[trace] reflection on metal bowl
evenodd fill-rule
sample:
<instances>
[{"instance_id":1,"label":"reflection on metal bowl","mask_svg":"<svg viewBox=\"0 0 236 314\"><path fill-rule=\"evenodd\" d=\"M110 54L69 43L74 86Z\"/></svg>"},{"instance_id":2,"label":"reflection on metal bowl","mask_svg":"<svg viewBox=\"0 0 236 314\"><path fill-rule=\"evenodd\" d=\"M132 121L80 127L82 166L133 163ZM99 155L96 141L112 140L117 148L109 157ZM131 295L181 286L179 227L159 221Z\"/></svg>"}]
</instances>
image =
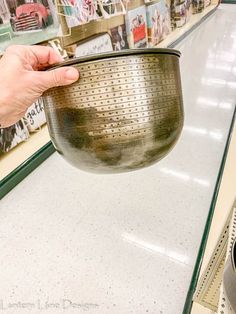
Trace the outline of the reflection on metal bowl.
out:
<instances>
[{"instance_id":1,"label":"reflection on metal bowl","mask_svg":"<svg viewBox=\"0 0 236 314\"><path fill-rule=\"evenodd\" d=\"M172 149L180 135L183 124L183 109L181 85L179 66L179 52L171 49L137 49L80 58L64 63L58 66L72 65L79 69L80 75L80 80L70 86L53 88L44 95L45 110L51 138L57 150L69 162L79 168L87 171L101 173L113 173L133 170L150 165L161 159Z\"/></svg>"}]
</instances>

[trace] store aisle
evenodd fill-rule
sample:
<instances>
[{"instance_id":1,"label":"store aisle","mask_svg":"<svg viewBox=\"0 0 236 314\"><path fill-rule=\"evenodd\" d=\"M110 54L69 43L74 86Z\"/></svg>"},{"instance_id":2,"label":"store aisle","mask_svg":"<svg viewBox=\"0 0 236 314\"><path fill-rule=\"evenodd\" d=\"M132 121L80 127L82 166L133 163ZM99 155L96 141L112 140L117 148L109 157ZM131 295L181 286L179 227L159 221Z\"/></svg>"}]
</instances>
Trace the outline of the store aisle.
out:
<instances>
[{"instance_id":1,"label":"store aisle","mask_svg":"<svg viewBox=\"0 0 236 314\"><path fill-rule=\"evenodd\" d=\"M43 313L66 313L70 314L82 312L104 314L155 314L159 313L178 314L182 311L193 268L214 189L236 100L236 5L221 5L215 14L205 22L177 47L182 51L181 65L186 119L182 137L170 155L158 164L140 171L118 175L101 176L84 173L71 167L55 153L2 200L0 206L0 234L1 244L0 293L3 306L10 302L32 303L34 314ZM27 313L19 307L14 308L14 313Z\"/></svg>"}]
</instances>

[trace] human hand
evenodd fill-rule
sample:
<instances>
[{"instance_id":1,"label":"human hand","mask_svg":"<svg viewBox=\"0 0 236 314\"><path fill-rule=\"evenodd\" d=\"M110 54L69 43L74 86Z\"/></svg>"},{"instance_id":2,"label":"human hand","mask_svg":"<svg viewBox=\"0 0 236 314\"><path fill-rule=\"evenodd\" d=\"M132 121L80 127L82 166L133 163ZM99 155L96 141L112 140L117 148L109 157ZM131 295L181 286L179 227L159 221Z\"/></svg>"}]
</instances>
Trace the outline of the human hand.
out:
<instances>
[{"instance_id":1,"label":"human hand","mask_svg":"<svg viewBox=\"0 0 236 314\"><path fill-rule=\"evenodd\" d=\"M30 105L31 105L41 96L43 92L50 88L57 86L68 85L79 79L79 73L74 67L64 67L49 71L39 71L48 66L63 61L61 56L56 53L52 48L41 46L24 46L18 45L16 46L10 46L6 51L0 61L0 127L7 127L12 125L21 119Z\"/></svg>"}]
</instances>

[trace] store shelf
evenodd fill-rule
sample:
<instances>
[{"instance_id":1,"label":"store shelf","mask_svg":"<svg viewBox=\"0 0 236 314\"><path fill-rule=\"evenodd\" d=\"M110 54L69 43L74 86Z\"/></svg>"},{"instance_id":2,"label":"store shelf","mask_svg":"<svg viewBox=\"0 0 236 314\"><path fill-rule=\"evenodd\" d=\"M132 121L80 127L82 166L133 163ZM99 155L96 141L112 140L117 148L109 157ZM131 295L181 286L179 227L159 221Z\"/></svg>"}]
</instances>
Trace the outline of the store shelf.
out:
<instances>
[{"instance_id":1,"label":"store shelf","mask_svg":"<svg viewBox=\"0 0 236 314\"><path fill-rule=\"evenodd\" d=\"M41 128L41 130L34 132L36 133L31 133L30 137L27 141L23 142L7 153L0 157L1 168L0 169L0 181L4 179L9 173L13 171L22 164L42 147L50 141L50 139L47 126L46 125Z\"/></svg>"},{"instance_id":2,"label":"store shelf","mask_svg":"<svg viewBox=\"0 0 236 314\"><path fill-rule=\"evenodd\" d=\"M196 27L206 18L213 13L216 9L218 5L219 4L213 4L209 6L202 12L197 14L195 14L191 15L190 21L180 28L176 28L168 37L157 45L157 47L163 48L168 47L172 47L180 40L184 37Z\"/></svg>"},{"instance_id":3,"label":"store shelf","mask_svg":"<svg viewBox=\"0 0 236 314\"><path fill-rule=\"evenodd\" d=\"M4 196L31 172L54 152L55 150L50 140L48 130L46 124L41 130L31 135L31 137L25 142L23 142L17 146L5 155L1 156L0 159L1 166L0 171L0 199Z\"/></svg>"},{"instance_id":4,"label":"store shelf","mask_svg":"<svg viewBox=\"0 0 236 314\"><path fill-rule=\"evenodd\" d=\"M59 30L58 27L52 26L51 26L46 29L42 31L34 31L19 35L13 35L13 34L8 24L5 28L0 28L0 54L2 54L9 45L16 44L21 44L30 45L35 44L56 38Z\"/></svg>"},{"instance_id":5,"label":"store shelf","mask_svg":"<svg viewBox=\"0 0 236 314\"><path fill-rule=\"evenodd\" d=\"M199 304L195 303L194 302L193 307L191 313L192 314L212 314L215 313L210 310L206 308Z\"/></svg>"},{"instance_id":6,"label":"store shelf","mask_svg":"<svg viewBox=\"0 0 236 314\"><path fill-rule=\"evenodd\" d=\"M229 135L228 141L226 145L225 155L223 159L221 168L219 174L211 208L207 221L206 226L195 269L187 300L186 302L184 314L190 313L193 314L212 314L213 312L194 302L192 303L192 299L198 280L201 276L210 259L219 237L227 219L236 196L236 192L235 188L236 184L236 154L235 150L236 144L236 133L235 112L234 115L231 128Z\"/></svg>"},{"instance_id":7,"label":"store shelf","mask_svg":"<svg viewBox=\"0 0 236 314\"><path fill-rule=\"evenodd\" d=\"M122 24L125 23L124 16L120 15L112 18L97 21L93 21L87 24L75 27L73 27L70 31L67 27L66 31L65 21L63 21L65 30L65 34L70 34L70 36L63 37L63 42L64 46L69 46L74 44L87 38L107 32L107 30ZM166 47L174 45L176 41L177 41L184 36L193 30L196 26L200 24L204 18L208 17L218 6L218 2L214 2L214 3L206 8L203 12L196 14L192 14L189 21L184 26L180 28L176 28L168 37L157 45L158 48Z\"/></svg>"},{"instance_id":8,"label":"store shelf","mask_svg":"<svg viewBox=\"0 0 236 314\"><path fill-rule=\"evenodd\" d=\"M227 4L236 4L236 0L223 0L222 3Z\"/></svg>"}]
</instances>

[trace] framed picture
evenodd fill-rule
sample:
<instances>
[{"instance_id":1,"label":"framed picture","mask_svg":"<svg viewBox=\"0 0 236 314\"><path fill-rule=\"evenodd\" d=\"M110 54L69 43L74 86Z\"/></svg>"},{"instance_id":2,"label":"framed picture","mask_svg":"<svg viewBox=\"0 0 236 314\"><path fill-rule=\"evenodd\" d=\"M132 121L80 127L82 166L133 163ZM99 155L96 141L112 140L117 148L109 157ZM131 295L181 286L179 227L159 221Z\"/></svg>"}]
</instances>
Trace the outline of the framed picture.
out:
<instances>
[{"instance_id":1,"label":"framed picture","mask_svg":"<svg viewBox=\"0 0 236 314\"><path fill-rule=\"evenodd\" d=\"M76 48L75 57L81 57L89 55L96 54L113 51L112 43L109 34L105 34L91 39L81 44L78 44Z\"/></svg>"},{"instance_id":2,"label":"framed picture","mask_svg":"<svg viewBox=\"0 0 236 314\"><path fill-rule=\"evenodd\" d=\"M56 8L54 0L0 0L0 52L2 52L11 44L36 44L56 37L59 31L59 24L57 16Z\"/></svg>"},{"instance_id":3,"label":"framed picture","mask_svg":"<svg viewBox=\"0 0 236 314\"><path fill-rule=\"evenodd\" d=\"M127 37L126 27L125 24L112 28L110 31L111 33L111 39L114 51L119 51L124 49L128 49L129 47Z\"/></svg>"},{"instance_id":4,"label":"framed picture","mask_svg":"<svg viewBox=\"0 0 236 314\"><path fill-rule=\"evenodd\" d=\"M130 48L142 48L147 47L148 40L147 37L147 29L146 10L146 6L142 6L135 9L128 11L126 15L126 27L128 38Z\"/></svg>"},{"instance_id":5,"label":"framed picture","mask_svg":"<svg viewBox=\"0 0 236 314\"><path fill-rule=\"evenodd\" d=\"M29 132L23 120L23 119L11 126L6 128L0 128L0 152L4 153L9 151L17 145L22 142L27 140L29 137Z\"/></svg>"},{"instance_id":6,"label":"framed picture","mask_svg":"<svg viewBox=\"0 0 236 314\"><path fill-rule=\"evenodd\" d=\"M204 0L193 0L192 2L193 10L193 14L199 13L203 11L204 9Z\"/></svg>"},{"instance_id":7,"label":"framed picture","mask_svg":"<svg viewBox=\"0 0 236 314\"><path fill-rule=\"evenodd\" d=\"M98 14L104 18L109 18L116 15L122 14L126 14L126 2L123 0L97 0L98 2Z\"/></svg>"},{"instance_id":8,"label":"framed picture","mask_svg":"<svg viewBox=\"0 0 236 314\"><path fill-rule=\"evenodd\" d=\"M97 14L98 4L97 6L97 1L93 0L62 0L62 2L64 9L64 13L66 17L67 26L70 28L76 26L85 24L95 19L99 18L99 15Z\"/></svg>"},{"instance_id":9,"label":"framed picture","mask_svg":"<svg viewBox=\"0 0 236 314\"><path fill-rule=\"evenodd\" d=\"M46 119L44 111L43 102L42 98L40 97L36 102L29 107L25 115L24 121L29 131L29 132L33 132L38 129L43 125L46 123Z\"/></svg>"},{"instance_id":10,"label":"framed picture","mask_svg":"<svg viewBox=\"0 0 236 314\"><path fill-rule=\"evenodd\" d=\"M167 37L167 36L171 31L170 11L167 5L166 4L165 0L162 0L152 5L147 6L147 16L148 34L149 46L152 47L156 45L161 41Z\"/></svg>"},{"instance_id":11,"label":"framed picture","mask_svg":"<svg viewBox=\"0 0 236 314\"><path fill-rule=\"evenodd\" d=\"M184 25L188 22L190 18L192 13L191 6L191 0L180 1L176 1L176 0L172 2L171 7L172 16L172 20L174 27L180 27Z\"/></svg>"}]
</instances>

